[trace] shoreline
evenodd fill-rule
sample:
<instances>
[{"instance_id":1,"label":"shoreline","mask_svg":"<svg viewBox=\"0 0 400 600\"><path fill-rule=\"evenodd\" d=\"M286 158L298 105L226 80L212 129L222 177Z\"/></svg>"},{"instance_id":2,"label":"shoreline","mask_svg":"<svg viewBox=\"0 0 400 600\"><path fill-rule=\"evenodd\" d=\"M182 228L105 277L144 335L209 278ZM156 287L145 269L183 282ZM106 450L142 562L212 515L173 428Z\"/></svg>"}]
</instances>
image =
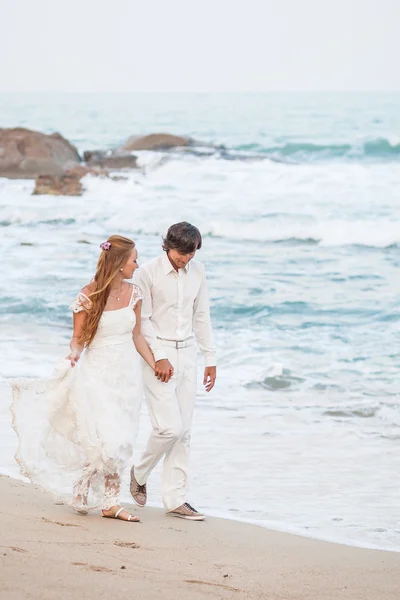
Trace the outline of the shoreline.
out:
<instances>
[{"instance_id":1,"label":"shoreline","mask_svg":"<svg viewBox=\"0 0 400 600\"><path fill-rule=\"evenodd\" d=\"M2 536L0 558L4 600L9 600L22 597L65 600L73 595L90 600L103 595L124 599L132 592L141 600L188 598L192 600L214 598L319 600L323 599L342 600L398 600L400 585L400 554L395 552L363 549L317 540L228 519L210 517L203 523L194 523L166 516L162 510L154 508L132 509L142 520L141 525L103 518L97 512L86 516L79 515L66 506L54 504L53 498L33 485L0 474L0 492L2 499L0 514Z\"/></svg>"},{"instance_id":2,"label":"shoreline","mask_svg":"<svg viewBox=\"0 0 400 600\"><path fill-rule=\"evenodd\" d=\"M386 552L400 554L400 548L386 548L375 546L360 542L348 542L332 538L309 534L294 526L286 525L285 523L275 522L264 524L259 521L252 521L248 519L237 517L236 518L226 515L218 514L219 511L206 511L206 517L214 519L225 520L229 522L237 523L257 527L272 532L281 533L287 535L291 535L306 539L325 543L334 544L351 548L363 550L369 550L377 552ZM28 480L24 481L24 476L17 477L13 474L0 472L0 478L5 477L14 481L18 481L24 484L36 486ZM161 503L157 505L153 503L148 503L147 508L153 510L159 510L163 512L163 508ZM135 506L130 499L127 503L123 497L122 504L133 507Z\"/></svg>"},{"instance_id":3,"label":"shoreline","mask_svg":"<svg viewBox=\"0 0 400 600\"><path fill-rule=\"evenodd\" d=\"M337 544L353 548L396 553L400 553L400 536L396 539L397 532L393 532L392 539L385 545L381 545L370 539L365 534L364 539L351 539L350 534L346 535L346 530L337 530L327 527L321 529L312 527L308 530L305 526L293 524L289 521L274 519L250 519L244 514L237 512L232 513L227 510L223 511L208 504L208 508L202 504L201 508L205 511L206 515L214 518L225 519L232 522L253 525L269 531L273 531L302 537L308 539ZM14 457L15 453L14 441L15 431L12 426L12 412L7 402L0 407L0 415L4 416L6 421L10 420L10 438L4 447L14 447L13 451L9 453L6 462L0 470L0 476L5 475L13 479L26 482L20 472ZM5 393L6 398L9 394L9 380L1 380L0 385L0 391ZM121 494L122 503L131 503L131 498L127 491ZM153 500L148 506L157 509L162 508L162 504ZM141 421L145 420L144 412L141 416ZM124 489L128 490L125 484Z\"/></svg>"}]
</instances>

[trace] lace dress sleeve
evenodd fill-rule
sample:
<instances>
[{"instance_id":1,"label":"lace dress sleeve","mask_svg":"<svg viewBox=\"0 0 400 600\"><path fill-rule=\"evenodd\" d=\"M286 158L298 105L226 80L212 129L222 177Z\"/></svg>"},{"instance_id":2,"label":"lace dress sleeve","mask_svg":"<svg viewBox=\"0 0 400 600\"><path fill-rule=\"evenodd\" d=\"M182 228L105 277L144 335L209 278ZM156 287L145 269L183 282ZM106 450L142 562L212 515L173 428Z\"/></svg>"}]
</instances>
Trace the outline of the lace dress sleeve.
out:
<instances>
[{"instance_id":1,"label":"lace dress sleeve","mask_svg":"<svg viewBox=\"0 0 400 600\"><path fill-rule=\"evenodd\" d=\"M74 313L78 313L82 311L87 311L91 310L92 306L92 303L90 299L82 292L80 292L69 307L69 310L73 311Z\"/></svg>"},{"instance_id":2,"label":"lace dress sleeve","mask_svg":"<svg viewBox=\"0 0 400 600\"><path fill-rule=\"evenodd\" d=\"M129 306L133 309L134 309L138 301L144 299L144 296L140 288L134 284L133 283L133 288Z\"/></svg>"}]
</instances>

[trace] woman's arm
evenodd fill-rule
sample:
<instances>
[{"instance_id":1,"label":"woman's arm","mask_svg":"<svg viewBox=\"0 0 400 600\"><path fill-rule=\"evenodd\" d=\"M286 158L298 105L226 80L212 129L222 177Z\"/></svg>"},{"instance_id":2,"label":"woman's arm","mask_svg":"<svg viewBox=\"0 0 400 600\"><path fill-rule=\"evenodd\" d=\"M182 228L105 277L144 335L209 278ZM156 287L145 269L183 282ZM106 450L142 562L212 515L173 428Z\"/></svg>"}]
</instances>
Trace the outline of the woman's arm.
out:
<instances>
[{"instance_id":1,"label":"woman's arm","mask_svg":"<svg viewBox=\"0 0 400 600\"><path fill-rule=\"evenodd\" d=\"M143 335L141 331L141 312L142 302L143 301L139 300L136 305L134 309L136 317L136 323L135 327L133 331L133 341L135 345L137 351L140 355L154 371L155 367L155 362L153 354Z\"/></svg>"},{"instance_id":2,"label":"woman's arm","mask_svg":"<svg viewBox=\"0 0 400 600\"><path fill-rule=\"evenodd\" d=\"M85 310L83 310L77 313L73 313L73 333L72 337L70 341L70 346L71 352L66 358L71 361L71 366L74 367L79 360L82 351L84 347L80 345L78 341L85 321L87 317L87 314Z\"/></svg>"}]
</instances>

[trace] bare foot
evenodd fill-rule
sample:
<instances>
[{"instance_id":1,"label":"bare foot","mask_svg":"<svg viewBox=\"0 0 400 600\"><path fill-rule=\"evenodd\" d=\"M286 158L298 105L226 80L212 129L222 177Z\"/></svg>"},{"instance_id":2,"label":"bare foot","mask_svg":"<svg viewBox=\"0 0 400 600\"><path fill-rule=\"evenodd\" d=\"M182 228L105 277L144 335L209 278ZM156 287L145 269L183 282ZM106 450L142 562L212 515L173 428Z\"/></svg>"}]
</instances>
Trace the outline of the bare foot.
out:
<instances>
[{"instance_id":1,"label":"bare foot","mask_svg":"<svg viewBox=\"0 0 400 600\"><path fill-rule=\"evenodd\" d=\"M73 507L75 511L81 514L87 514L88 512L87 504L88 504L89 483L83 487L82 479L75 484L74 489Z\"/></svg>"}]
</instances>

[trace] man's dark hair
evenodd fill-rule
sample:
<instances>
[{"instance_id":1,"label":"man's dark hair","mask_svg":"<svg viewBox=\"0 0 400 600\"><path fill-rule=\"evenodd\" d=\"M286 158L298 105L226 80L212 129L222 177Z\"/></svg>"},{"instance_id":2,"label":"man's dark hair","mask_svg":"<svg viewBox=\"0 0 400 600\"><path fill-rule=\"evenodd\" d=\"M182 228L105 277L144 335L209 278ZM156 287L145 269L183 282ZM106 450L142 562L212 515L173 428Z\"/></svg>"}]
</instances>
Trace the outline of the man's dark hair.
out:
<instances>
[{"instance_id":1,"label":"man's dark hair","mask_svg":"<svg viewBox=\"0 0 400 600\"><path fill-rule=\"evenodd\" d=\"M191 254L202 247L202 237L199 230L194 226L187 222L181 222L171 226L168 230L166 236L163 240L163 249L167 252L173 249L182 254Z\"/></svg>"}]
</instances>

